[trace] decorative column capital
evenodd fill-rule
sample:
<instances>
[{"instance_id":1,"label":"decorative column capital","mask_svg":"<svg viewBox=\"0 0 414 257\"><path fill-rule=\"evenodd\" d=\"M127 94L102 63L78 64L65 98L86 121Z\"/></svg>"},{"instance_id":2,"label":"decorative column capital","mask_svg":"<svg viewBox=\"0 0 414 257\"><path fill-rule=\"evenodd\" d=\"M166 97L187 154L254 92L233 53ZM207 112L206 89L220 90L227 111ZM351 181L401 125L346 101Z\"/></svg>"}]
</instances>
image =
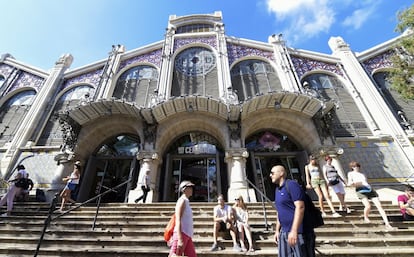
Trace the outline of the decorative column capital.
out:
<instances>
[{"instance_id":1,"label":"decorative column capital","mask_svg":"<svg viewBox=\"0 0 414 257\"><path fill-rule=\"evenodd\" d=\"M226 151L225 154L225 160L226 162L231 160L238 159L247 159L249 156L249 154L246 148L242 148L238 149L231 149Z\"/></svg>"},{"instance_id":2,"label":"decorative column capital","mask_svg":"<svg viewBox=\"0 0 414 257\"><path fill-rule=\"evenodd\" d=\"M340 147L336 146L325 146L323 147L319 147L317 156L318 155L321 157L325 156L338 157L344 153L344 149Z\"/></svg>"},{"instance_id":3,"label":"decorative column capital","mask_svg":"<svg viewBox=\"0 0 414 257\"><path fill-rule=\"evenodd\" d=\"M149 161L155 162L160 160L158 153L153 151L139 151L136 156L136 157L138 160Z\"/></svg>"}]
</instances>

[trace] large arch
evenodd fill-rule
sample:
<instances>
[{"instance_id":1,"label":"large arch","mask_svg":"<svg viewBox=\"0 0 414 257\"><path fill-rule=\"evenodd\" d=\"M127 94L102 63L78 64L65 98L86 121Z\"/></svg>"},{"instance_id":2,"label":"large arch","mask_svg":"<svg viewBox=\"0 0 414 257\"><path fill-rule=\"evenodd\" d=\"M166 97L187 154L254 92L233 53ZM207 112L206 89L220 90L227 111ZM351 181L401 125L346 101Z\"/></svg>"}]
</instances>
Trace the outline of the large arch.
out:
<instances>
[{"instance_id":1,"label":"large arch","mask_svg":"<svg viewBox=\"0 0 414 257\"><path fill-rule=\"evenodd\" d=\"M134 117L130 117L123 115L110 115L108 116L99 118L88 123L83 126L78 137L77 145L75 149L76 155L79 159L87 160L88 158L101 143L106 140L121 133L137 135L141 140L143 137L142 130L142 121L137 119Z\"/></svg>"},{"instance_id":2,"label":"large arch","mask_svg":"<svg viewBox=\"0 0 414 257\"><path fill-rule=\"evenodd\" d=\"M170 116L158 125L158 135L156 145L155 147L160 154L162 154L167 150L167 146L171 143L172 138L175 138L177 135L193 131L200 131L211 135L217 139L219 143L226 149L229 145L227 138L225 137L227 129L226 121L220 118L215 115L209 114L205 112L196 112L188 113L182 112L184 113L177 114Z\"/></svg>"},{"instance_id":3,"label":"large arch","mask_svg":"<svg viewBox=\"0 0 414 257\"><path fill-rule=\"evenodd\" d=\"M111 188L117 187L118 189L102 196L101 202L126 202L128 198L128 193L131 188L135 188L136 184L136 180L139 174L139 166L136 158L141 146L140 138L135 134L120 132L109 137L101 139L99 144L89 156L86 167L81 176L81 183L79 193L79 197L80 201L84 201L93 197ZM132 181L128 182L128 178L134 178Z\"/></svg>"},{"instance_id":4,"label":"large arch","mask_svg":"<svg viewBox=\"0 0 414 257\"><path fill-rule=\"evenodd\" d=\"M249 136L265 128L275 128L282 133L290 136L296 142L301 142L301 146L308 151L313 151L322 144L317 131L312 119L294 111L288 110L262 109L252 113L243 120L242 135L242 139L244 140Z\"/></svg>"}]
</instances>

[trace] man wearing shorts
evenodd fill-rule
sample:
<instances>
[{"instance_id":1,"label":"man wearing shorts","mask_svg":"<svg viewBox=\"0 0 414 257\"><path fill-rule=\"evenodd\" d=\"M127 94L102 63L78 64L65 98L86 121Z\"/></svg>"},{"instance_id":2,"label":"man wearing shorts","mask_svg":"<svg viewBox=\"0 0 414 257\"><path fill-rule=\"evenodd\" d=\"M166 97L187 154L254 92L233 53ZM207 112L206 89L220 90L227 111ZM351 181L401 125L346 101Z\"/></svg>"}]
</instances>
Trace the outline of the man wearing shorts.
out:
<instances>
[{"instance_id":1,"label":"man wearing shorts","mask_svg":"<svg viewBox=\"0 0 414 257\"><path fill-rule=\"evenodd\" d=\"M237 252L241 252L241 249L237 242L237 231L235 226L235 222L233 210L231 206L225 204L224 200L223 195L219 195L217 200L219 204L214 207L214 219L213 238L214 242L212 246L211 251L215 251L219 250L217 242L217 236L219 232L224 232L229 230L231 236L233 241L233 250Z\"/></svg>"}]
</instances>

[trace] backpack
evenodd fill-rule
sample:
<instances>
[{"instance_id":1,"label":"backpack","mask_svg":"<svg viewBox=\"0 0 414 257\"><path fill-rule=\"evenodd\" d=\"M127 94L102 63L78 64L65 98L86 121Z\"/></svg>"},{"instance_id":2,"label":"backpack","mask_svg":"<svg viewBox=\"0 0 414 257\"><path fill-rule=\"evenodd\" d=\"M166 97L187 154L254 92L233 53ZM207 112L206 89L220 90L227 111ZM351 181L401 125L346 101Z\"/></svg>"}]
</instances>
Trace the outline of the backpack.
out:
<instances>
[{"instance_id":1,"label":"backpack","mask_svg":"<svg viewBox=\"0 0 414 257\"><path fill-rule=\"evenodd\" d=\"M303 223L306 227L313 228L321 227L324 223L324 222L321 211L315 206L312 200L305 190L304 197L305 210L304 214ZM286 183L286 190L291 198L291 194L289 190L288 185L289 180L287 180Z\"/></svg>"},{"instance_id":2,"label":"backpack","mask_svg":"<svg viewBox=\"0 0 414 257\"><path fill-rule=\"evenodd\" d=\"M175 225L175 223L176 217L175 212L171 217L167 225L164 230L164 240L168 243L170 241L174 231Z\"/></svg>"},{"instance_id":3,"label":"backpack","mask_svg":"<svg viewBox=\"0 0 414 257\"><path fill-rule=\"evenodd\" d=\"M41 202L46 202L46 196L44 191L38 188L37 190L36 188L36 201Z\"/></svg>"},{"instance_id":4,"label":"backpack","mask_svg":"<svg viewBox=\"0 0 414 257\"><path fill-rule=\"evenodd\" d=\"M29 183L27 178L22 178L18 179L15 183L15 186L19 188L23 188L21 189L26 190L29 188Z\"/></svg>"}]
</instances>

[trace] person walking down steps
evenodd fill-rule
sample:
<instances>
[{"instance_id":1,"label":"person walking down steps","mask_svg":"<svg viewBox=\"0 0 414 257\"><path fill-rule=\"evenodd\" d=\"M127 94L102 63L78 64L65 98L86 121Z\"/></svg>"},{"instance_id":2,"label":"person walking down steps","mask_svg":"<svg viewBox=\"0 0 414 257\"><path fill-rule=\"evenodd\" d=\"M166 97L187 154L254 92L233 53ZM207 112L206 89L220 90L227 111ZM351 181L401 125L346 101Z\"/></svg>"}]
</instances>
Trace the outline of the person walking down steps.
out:
<instances>
[{"instance_id":1,"label":"person walking down steps","mask_svg":"<svg viewBox=\"0 0 414 257\"><path fill-rule=\"evenodd\" d=\"M149 191L150 191L150 175L149 177L150 170L147 170L145 175L144 175L142 179L142 183L141 188L143 192L143 195L136 199L134 202L137 203L141 200L142 200L144 204L146 201L147 196Z\"/></svg>"}]
</instances>

